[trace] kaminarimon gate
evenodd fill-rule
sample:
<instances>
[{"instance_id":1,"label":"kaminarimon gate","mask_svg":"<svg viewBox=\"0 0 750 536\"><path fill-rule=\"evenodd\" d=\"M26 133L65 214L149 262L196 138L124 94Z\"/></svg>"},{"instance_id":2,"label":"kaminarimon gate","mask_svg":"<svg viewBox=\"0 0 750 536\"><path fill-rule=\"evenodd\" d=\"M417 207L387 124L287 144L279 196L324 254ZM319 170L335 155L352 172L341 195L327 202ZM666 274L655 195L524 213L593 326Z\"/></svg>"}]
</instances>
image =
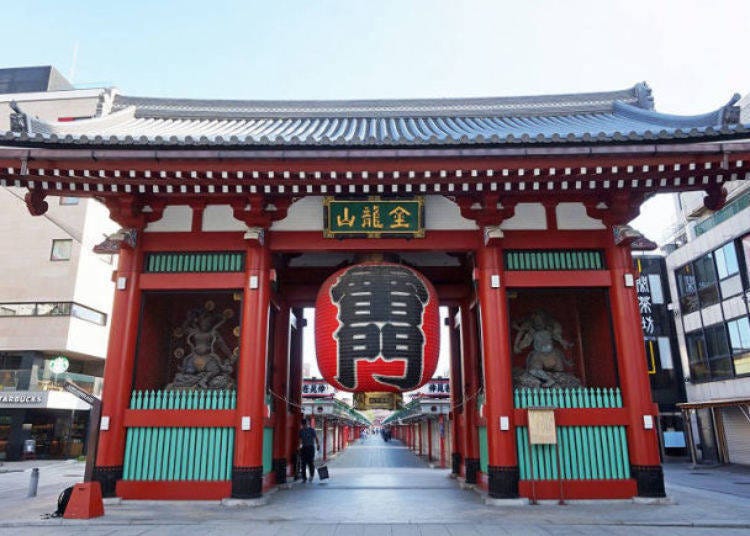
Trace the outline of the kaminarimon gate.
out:
<instances>
[{"instance_id":1,"label":"kaminarimon gate","mask_svg":"<svg viewBox=\"0 0 750 536\"><path fill-rule=\"evenodd\" d=\"M725 200L722 182L747 178L750 165L749 129L741 125L735 99L712 113L687 117L655 112L650 88L642 83L622 91L551 96L387 101L233 101L142 98L106 92L98 118L47 123L19 112L12 117L13 130L0 135L0 183L28 189L26 200L31 215L44 214L49 196L84 196L99 199L123 228L97 248L119 253L95 475L106 496L161 499L257 498L290 476L300 414L302 309L326 301L328 332L318 332L318 347L332 344L332 379L355 391L369 377L399 392L427 381L423 353L438 344L420 321L434 304L448 309L451 378L450 447L453 473L498 498L557 497L593 499L664 496L664 486L631 261L631 245L639 236L626 226L646 198L658 192L706 191L705 206L715 211ZM392 419L396 435L408 433L406 420Z\"/></svg>"}]
</instances>

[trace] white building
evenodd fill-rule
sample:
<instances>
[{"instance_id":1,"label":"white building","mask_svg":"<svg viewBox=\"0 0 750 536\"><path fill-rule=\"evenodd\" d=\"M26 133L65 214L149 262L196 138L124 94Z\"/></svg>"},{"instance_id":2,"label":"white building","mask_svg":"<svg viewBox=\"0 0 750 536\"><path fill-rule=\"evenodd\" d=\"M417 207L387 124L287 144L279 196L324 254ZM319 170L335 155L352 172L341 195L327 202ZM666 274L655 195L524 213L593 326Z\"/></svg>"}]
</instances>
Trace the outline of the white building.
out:
<instances>
[{"instance_id":1,"label":"white building","mask_svg":"<svg viewBox=\"0 0 750 536\"><path fill-rule=\"evenodd\" d=\"M675 249L666 258L673 300L673 305L686 385L688 404L682 407L692 418L692 428L696 460L706 462L750 464L750 260L750 177L737 177L742 180L728 182L725 187L728 193L725 207L713 212L703 207L703 193L683 193L676 200L682 220L671 247ZM741 100L741 123L750 124L750 95Z\"/></svg>"},{"instance_id":2,"label":"white building","mask_svg":"<svg viewBox=\"0 0 750 536\"><path fill-rule=\"evenodd\" d=\"M93 254L92 248L117 229L102 204L90 199L73 197L48 199L49 209L43 216L31 216L24 200L26 189L0 188L0 246L3 276L0 286L0 459L16 459L23 454L24 441L35 439L35 456L51 457L80 455L88 421L88 406L61 388L65 380L72 380L86 390L99 395L109 331L108 323L113 294L111 257ZM108 94L103 90L76 90L51 67L0 69L0 130L8 130L15 107L45 120L75 119L96 116Z\"/></svg>"}]
</instances>

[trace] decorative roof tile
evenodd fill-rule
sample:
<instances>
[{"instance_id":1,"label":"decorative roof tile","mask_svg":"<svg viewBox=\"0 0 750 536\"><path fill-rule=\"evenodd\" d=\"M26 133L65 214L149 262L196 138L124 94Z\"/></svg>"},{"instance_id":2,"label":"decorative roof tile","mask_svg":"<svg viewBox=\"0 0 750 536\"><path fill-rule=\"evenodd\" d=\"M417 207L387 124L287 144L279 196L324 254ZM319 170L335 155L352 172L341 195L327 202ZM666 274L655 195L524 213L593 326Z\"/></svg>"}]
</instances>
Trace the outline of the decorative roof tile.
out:
<instances>
[{"instance_id":1,"label":"decorative roof tile","mask_svg":"<svg viewBox=\"0 0 750 536\"><path fill-rule=\"evenodd\" d=\"M106 146L199 146L292 148L296 147L461 146L543 145L579 143L620 143L653 140L694 139L747 136L750 130L739 123L738 95L714 112L695 116L677 116L654 111L651 91L644 82L627 90L565 95L490 98L351 101L246 101L167 99L123 96L112 91L111 107L103 108L99 117L71 122L47 123L31 117L25 124L26 133L10 132L0 136L8 142L20 142L31 139L44 144L66 144Z\"/></svg>"}]
</instances>

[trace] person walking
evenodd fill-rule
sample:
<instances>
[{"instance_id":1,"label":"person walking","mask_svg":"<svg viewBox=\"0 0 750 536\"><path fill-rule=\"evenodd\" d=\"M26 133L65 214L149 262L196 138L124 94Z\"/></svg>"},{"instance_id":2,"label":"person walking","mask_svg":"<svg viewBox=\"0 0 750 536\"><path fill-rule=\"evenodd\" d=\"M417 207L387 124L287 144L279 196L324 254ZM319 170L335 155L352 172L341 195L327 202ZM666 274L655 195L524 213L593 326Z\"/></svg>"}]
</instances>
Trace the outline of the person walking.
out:
<instances>
[{"instance_id":1,"label":"person walking","mask_svg":"<svg viewBox=\"0 0 750 536\"><path fill-rule=\"evenodd\" d=\"M301 422L301 427L299 433L300 454L302 461L302 479L303 483L307 481L307 471L309 468L310 481L312 481L315 473L315 466L314 464L315 452L320 450L319 440L315 429L308 425L308 420L304 417Z\"/></svg>"}]
</instances>

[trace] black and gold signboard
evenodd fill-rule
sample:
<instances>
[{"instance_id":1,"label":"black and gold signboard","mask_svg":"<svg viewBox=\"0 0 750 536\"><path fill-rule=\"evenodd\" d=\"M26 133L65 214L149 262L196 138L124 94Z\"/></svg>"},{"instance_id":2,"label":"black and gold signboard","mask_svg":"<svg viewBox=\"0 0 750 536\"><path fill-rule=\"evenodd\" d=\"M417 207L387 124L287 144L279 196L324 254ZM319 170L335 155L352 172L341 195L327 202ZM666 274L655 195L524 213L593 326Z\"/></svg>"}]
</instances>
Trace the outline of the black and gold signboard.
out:
<instances>
[{"instance_id":1,"label":"black and gold signboard","mask_svg":"<svg viewBox=\"0 0 750 536\"><path fill-rule=\"evenodd\" d=\"M424 202L422 197L385 199L378 197L372 197L365 199L344 199L332 197L328 197L324 199L325 213L325 223L324 234L326 238L367 237L367 238L400 237L420 238L424 237Z\"/></svg>"}]
</instances>

